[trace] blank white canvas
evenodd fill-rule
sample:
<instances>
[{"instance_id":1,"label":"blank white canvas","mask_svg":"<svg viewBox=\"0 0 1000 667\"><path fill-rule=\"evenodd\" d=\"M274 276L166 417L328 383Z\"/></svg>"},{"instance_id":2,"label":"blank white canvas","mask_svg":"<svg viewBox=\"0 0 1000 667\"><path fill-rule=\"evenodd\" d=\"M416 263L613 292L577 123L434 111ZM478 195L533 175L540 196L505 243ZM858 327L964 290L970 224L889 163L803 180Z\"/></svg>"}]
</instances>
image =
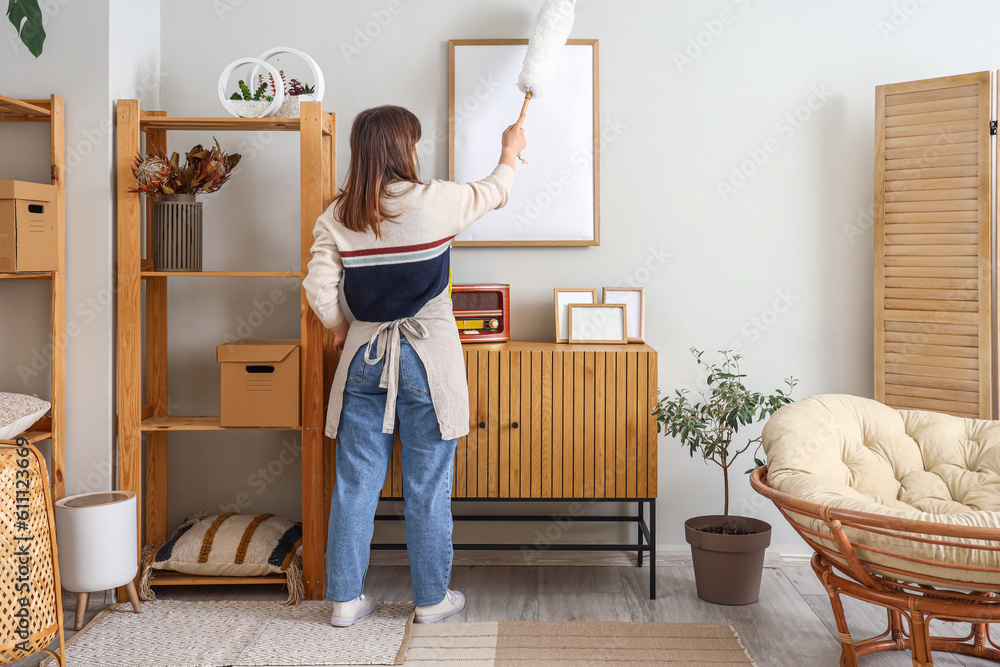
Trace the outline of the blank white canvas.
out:
<instances>
[{"instance_id":1,"label":"blank white canvas","mask_svg":"<svg viewBox=\"0 0 1000 667\"><path fill-rule=\"evenodd\" d=\"M573 310L572 329L570 339L589 340L623 340L625 336L621 308L578 308Z\"/></svg>"},{"instance_id":2,"label":"blank white canvas","mask_svg":"<svg viewBox=\"0 0 1000 667\"><path fill-rule=\"evenodd\" d=\"M617 291L609 289L604 300L605 303L626 305L626 312L628 332L628 337L633 338L639 338L641 335L641 320L642 310L641 305L642 293L637 290L627 290Z\"/></svg>"},{"instance_id":3,"label":"blank white canvas","mask_svg":"<svg viewBox=\"0 0 1000 667\"><path fill-rule=\"evenodd\" d=\"M594 131L593 48L589 45L566 45L560 53L554 83L544 96L530 101L524 125L528 146L522 153L528 164L517 163L513 190L505 207L489 212L456 238L462 241L581 241L594 240ZM498 164L502 131L517 120L524 96L515 86L528 45L456 45L454 49L455 95L454 179L459 182L477 181L489 175Z\"/></svg>"},{"instance_id":4,"label":"blank white canvas","mask_svg":"<svg viewBox=\"0 0 1000 667\"><path fill-rule=\"evenodd\" d=\"M556 334L556 339L568 338L568 308L570 304L591 304L595 303L595 296L593 292L574 292L561 292L557 293L559 318L558 327Z\"/></svg>"}]
</instances>

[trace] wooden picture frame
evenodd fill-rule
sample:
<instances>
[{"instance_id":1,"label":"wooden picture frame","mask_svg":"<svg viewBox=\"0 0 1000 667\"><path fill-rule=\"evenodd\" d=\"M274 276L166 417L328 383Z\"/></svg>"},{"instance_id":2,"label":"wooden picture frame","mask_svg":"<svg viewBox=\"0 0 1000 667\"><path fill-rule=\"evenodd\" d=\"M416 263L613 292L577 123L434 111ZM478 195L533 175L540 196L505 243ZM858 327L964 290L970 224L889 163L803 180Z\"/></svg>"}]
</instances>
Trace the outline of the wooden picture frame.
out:
<instances>
[{"instance_id":1,"label":"wooden picture frame","mask_svg":"<svg viewBox=\"0 0 1000 667\"><path fill-rule=\"evenodd\" d=\"M623 304L605 304L571 304L568 308L569 330L569 343L575 343L628 344L627 329L627 306Z\"/></svg>"},{"instance_id":2,"label":"wooden picture frame","mask_svg":"<svg viewBox=\"0 0 1000 667\"><path fill-rule=\"evenodd\" d=\"M600 244L600 171L599 44L597 39L570 39L560 54L553 86L543 98L529 104L525 129L530 142L524 156L531 164L518 164L516 184L505 207L491 211L454 239L453 246L595 246ZM449 180L461 182L477 181L488 176L497 164L499 136L505 127L516 120L524 98L515 85L529 40L521 39L484 39L476 40L449 40Z\"/></svg>"},{"instance_id":3,"label":"wooden picture frame","mask_svg":"<svg viewBox=\"0 0 1000 667\"><path fill-rule=\"evenodd\" d=\"M602 303L606 304L621 303L626 304L628 317L627 323L628 339L629 343L644 343L645 333L645 287L604 287L602 294ZM616 297L615 293L622 293Z\"/></svg>"},{"instance_id":4,"label":"wooden picture frame","mask_svg":"<svg viewBox=\"0 0 1000 667\"><path fill-rule=\"evenodd\" d=\"M560 343L569 342L569 334L568 307L571 303L580 304L597 304L597 288L556 288L553 290L554 300L555 326L555 342ZM569 295L561 302L560 295ZM590 294L589 298L582 296L584 294Z\"/></svg>"}]
</instances>

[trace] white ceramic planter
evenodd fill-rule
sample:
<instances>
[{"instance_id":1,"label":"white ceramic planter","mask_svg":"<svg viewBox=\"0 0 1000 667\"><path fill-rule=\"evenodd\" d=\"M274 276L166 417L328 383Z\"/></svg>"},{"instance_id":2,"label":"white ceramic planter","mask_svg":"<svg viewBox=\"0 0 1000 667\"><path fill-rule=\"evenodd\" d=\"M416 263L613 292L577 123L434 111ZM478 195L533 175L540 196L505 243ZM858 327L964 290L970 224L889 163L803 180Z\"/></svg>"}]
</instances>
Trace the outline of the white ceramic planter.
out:
<instances>
[{"instance_id":1,"label":"white ceramic planter","mask_svg":"<svg viewBox=\"0 0 1000 667\"><path fill-rule=\"evenodd\" d=\"M72 592L93 592L122 586L134 579L139 569L137 550L137 511L135 492L115 490L75 495L58 500L54 505L61 586Z\"/></svg>"},{"instance_id":2,"label":"white ceramic planter","mask_svg":"<svg viewBox=\"0 0 1000 667\"><path fill-rule=\"evenodd\" d=\"M276 47L267 50L258 55L256 60L266 63L272 58L279 55L286 54L295 56L303 60L310 69L312 76L312 82L315 92L311 99L315 101L323 101L325 92L325 80L317 61L307 54L297 49L290 47ZM255 64L250 76L255 80L260 69L260 65ZM294 116L298 116L297 112Z\"/></svg>"},{"instance_id":3,"label":"white ceramic planter","mask_svg":"<svg viewBox=\"0 0 1000 667\"><path fill-rule=\"evenodd\" d=\"M263 67L275 82L280 82L280 74L278 70L264 61L254 58L240 58L229 64L221 74L218 83L218 89L219 99L231 115L242 117L267 117L272 115L279 109L285 98L283 86L277 85L273 101L269 102L265 100L231 100L226 93L226 87L231 76L240 67L251 64L255 66L248 78L247 84L250 88L254 88L259 68ZM248 115L244 115L238 111L242 111ZM252 111L255 115L249 115ZM263 105L262 109L259 105Z\"/></svg>"},{"instance_id":4,"label":"white ceramic planter","mask_svg":"<svg viewBox=\"0 0 1000 667\"><path fill-rule=\"evenodd\" d=\"M264 117L272 102L265 100L225 100L226 107L231 114L239 117L250 118Z\"/></svg>"},{"instance_id":5,"label":"white ceramic planter","mask_svg":"<svg viewBox=\"0 0 1000 667\"><path fill-rule=\"evenodd\" d=\"M281 118L300 118L300 103L304 101L311 101L315 100L315 94L305 94L303 95L294 95L286 96L285 100L279 109L274 113L274 117Z\"/></svg>"}]
</instances>

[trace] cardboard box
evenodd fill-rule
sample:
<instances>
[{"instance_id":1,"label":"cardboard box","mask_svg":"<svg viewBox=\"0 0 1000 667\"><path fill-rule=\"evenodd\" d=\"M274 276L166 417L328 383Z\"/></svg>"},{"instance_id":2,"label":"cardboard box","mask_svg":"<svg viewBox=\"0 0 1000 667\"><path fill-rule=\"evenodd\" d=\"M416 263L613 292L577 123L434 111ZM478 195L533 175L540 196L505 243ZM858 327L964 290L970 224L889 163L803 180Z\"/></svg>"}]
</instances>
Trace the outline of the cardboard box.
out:
<instances>
[{"instance_id":1,"label":"cardboard box","mask_svg":"<svg viewBox=\"0 0 1000 667\"><path fill-rule=\"evenodd\" d=\"M15 181L0 181L0 273L58 271L58 218L56 201L57 189L55 185Z\"/></svg>"},{"instance_id":2,"label":"cardboard box","mask_svg":"<svg viewBox=\"0 0 1000 667\"><path fill-rule=\"evenodd\" d=\"M217 346L217 358L221 365L221 426L226 427L299 427L301 423L300 396L300 341L296 339L244 339Z\"/></svg>"}]
</instances>

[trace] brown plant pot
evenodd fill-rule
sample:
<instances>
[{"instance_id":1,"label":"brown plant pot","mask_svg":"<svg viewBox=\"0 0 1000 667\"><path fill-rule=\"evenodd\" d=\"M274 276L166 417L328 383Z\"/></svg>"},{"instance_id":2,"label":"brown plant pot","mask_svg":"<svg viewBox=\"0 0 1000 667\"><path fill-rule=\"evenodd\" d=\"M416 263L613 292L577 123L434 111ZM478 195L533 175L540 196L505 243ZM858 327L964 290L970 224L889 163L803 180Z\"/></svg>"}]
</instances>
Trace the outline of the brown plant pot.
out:
<instances>
[{"instance_id":1,"label":"brown plant pot","mask_svg":"<svg viewBox=\"0 0 1000 667\"><path fill-rule=\"evenodd\" d=\"M708 515L689 519L685 523L686 540L691 546L698 596L708 602L724 605L742 605L754 603L758 600L765 552L771 541L771 526L766 522L748 517L730 516L730 527L752 532L745 535L727 535L703 532L704 528L722 527L723 515Z\"/></svg>"}]
</instances>

